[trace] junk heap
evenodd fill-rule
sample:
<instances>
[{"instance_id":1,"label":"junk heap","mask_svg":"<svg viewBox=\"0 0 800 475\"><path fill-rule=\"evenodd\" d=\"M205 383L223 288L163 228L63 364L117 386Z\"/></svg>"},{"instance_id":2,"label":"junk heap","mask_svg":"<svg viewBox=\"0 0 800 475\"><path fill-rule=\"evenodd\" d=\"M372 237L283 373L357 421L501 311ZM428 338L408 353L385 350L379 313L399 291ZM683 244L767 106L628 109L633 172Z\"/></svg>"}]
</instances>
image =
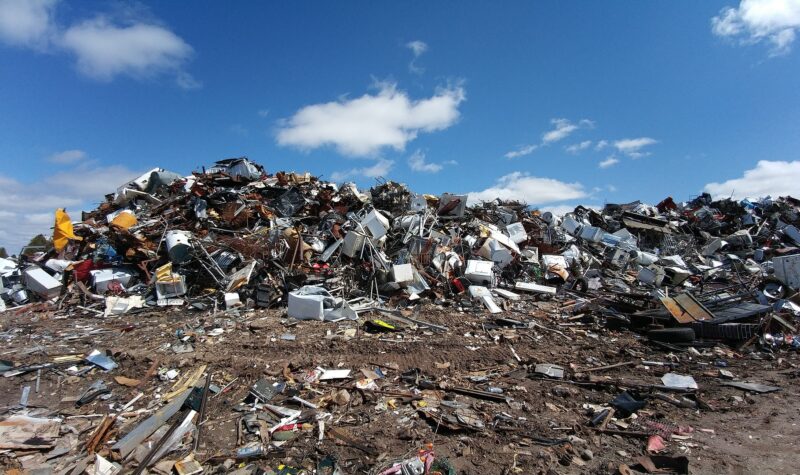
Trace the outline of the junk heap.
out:
<instances>
[{"instance_id":1,"label":"junk heap","mask_svg":"<svg viewBox=\"0 0 800 475\"><path fill-rule=\"evenodd\" d=\"M0 467L34 473L322 473L425 474L545 472L554 468L589 473L688 473L690 457L714 429L693 431L704 413L730 409L748 398L781 390L774 378L766 383L745 378L757 364L790 369L800 342L795 320L800 316L800 201L790 197L752 201L713 200L706 194L686 202L608 204L602 211L581 207L561 217L501 199L468 207L466 194L424 195L389 180L364 191L351 184L338 186L305 173L271 173L246 158L224 160L188 177L157 168L122 186L74 223L64 209L56 210L52 250L0 261L2 279L3 413L0 423Z\"/></svg>"}]
</instances>

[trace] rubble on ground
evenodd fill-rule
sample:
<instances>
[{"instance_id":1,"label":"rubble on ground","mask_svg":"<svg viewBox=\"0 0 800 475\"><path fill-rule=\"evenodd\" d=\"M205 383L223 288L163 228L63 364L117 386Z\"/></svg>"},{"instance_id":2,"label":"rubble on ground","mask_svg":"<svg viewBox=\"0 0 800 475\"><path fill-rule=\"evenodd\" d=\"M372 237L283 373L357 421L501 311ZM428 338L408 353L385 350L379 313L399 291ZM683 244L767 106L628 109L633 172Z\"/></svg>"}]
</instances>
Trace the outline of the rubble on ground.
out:
<instances>
[{"instance_id":1,"label":"rubble on ground","mask_svg":"<svg viewBox=\"0 0 800 475\"><path fill-rule=\"evenodd\" d=\"M798 375L800 296L800 201L790 197L716 201L705 194L686 202L608 204L601 210L579 207L562 217L503 200L469 205L465 194L425 195L389 180L363 191L351 183L338 186L306 173L274 173L245 158L224 160L187 177L157 168L122 186L79 220L57 209L51 250L0 260L3 409L0 415L0 465L9 473L235 473L239 474L688 473L717 435L705 424L717 413L740 412L778 394Z\"/></svg>"}]
</instances>

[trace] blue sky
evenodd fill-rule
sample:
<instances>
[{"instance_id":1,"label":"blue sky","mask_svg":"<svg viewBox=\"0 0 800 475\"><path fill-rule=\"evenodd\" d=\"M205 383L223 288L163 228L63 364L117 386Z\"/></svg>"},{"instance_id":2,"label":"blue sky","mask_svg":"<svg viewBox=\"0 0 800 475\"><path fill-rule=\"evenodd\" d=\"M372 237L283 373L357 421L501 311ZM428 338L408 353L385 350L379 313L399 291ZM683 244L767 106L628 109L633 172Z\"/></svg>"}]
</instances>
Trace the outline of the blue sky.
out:
<instances>
[{"instance_id":1,"label":"blue sky","mask_svg":"<svg viewBox=\"0 0 800 475\"><path fill-rule=\"evenodd\" d=\"M563 210L581 203L601 207L605 202L658 201L669 195L684 201L704 191L737 197L792 193L800 179L800 63L795 36L800 31L800 0L541 2L191 2L71 2L64 0L0 0L0 244L17 250L32 234L50 229L54 208L65 205L76 217L129 178L155 166L185 174L223 158L246 155L273 171L308 171L336 181L351 181L368 188L378 175L406 183L419 192L470 192L473 199L514 196L539 207Z\"/></svg>"}]
</instances>

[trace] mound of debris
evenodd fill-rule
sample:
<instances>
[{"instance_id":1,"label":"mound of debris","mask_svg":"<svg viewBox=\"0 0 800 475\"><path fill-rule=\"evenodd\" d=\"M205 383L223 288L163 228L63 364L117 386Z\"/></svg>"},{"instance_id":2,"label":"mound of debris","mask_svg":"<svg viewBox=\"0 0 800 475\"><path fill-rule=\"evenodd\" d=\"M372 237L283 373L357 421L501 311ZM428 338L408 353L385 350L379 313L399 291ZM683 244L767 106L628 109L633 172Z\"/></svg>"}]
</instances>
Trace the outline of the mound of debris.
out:
<instances>
[{"instance_id":1,"label":"mound of debris","mask_svg":"<svg viewBox=\"0 0 800 475\"><path fill-rule=\"evenodd\" d=\"M607 204L602 210L579 207L562 217L532 209L523 203L498 200L468 206L466 194L421 195L392 180L361 191L352 183L339 186L305 173L274 173L245 158L223 160L187 177L157 168L124 185L76 222L62 208L56 211L51 250L0 261L3 359L5 418L0 421L0 466L39 473L258 473L513 473L569 467L577 473L687 473L694 430L672 418L736 406L735 389L754 395L777 392L781 387L741 378L779 353L800 348L795 320L800 316L800 201L790 197L715 201L705 194L687 202ZM600 437L626 444L602 458L593 454L609 444Z\"/></svg>"}]
</instances>

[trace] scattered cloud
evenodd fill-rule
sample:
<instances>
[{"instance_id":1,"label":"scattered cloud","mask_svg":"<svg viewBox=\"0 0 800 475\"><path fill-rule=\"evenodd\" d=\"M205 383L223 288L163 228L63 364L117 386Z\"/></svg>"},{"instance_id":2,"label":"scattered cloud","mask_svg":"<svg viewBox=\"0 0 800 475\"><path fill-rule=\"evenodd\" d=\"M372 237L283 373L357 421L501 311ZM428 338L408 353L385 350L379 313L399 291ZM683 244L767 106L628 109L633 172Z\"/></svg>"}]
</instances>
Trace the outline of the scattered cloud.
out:
<instances>
[{"instance_id":1,"label":"scattered cloud","mask_svg":"<svg viewBox=\"0 0 800 475\"><path fill-rule=\"evenodd\" d=\"M598 164L599 168L605 169L610 167L620 162L619 161L619 160L613 156L611 156L606 159L602 161Z\"/></svg>"},{"instance_id":2,"label":"scattered cloud","mask_svg":"<svg viewBox=\"0 0 800 475\"><path fill-rule=\"evenodd\" d=\"M504 156L511 159L529 155L539 148L543 147L562 140L566 138L576 131L582 128L594 128L595 122L588 119L582 119L576 123L564 118L555 118L550 120L553 127L552 129L543 133L541 143L537 144L529 144L508 152ZM582 146L585 142L568 147L567 150L573 153L572 148Z\"/></svg>"},{"instance_id":3,"label":"scattered cloud","mask_svg":"<svg viewBox=\"0 0 800 475\"><path fill-rule=\"evenodd\" d=\"M74 167L39 179L30 183L23 183L12 178L0 175L0 202L5 203L0 215L0 246L5 247L11 253L15 253L35 235L41 233L48 235L52 227L55 208L66 207L73 220L80 220L80 210L93 209L104 195L115 191L116 187L143 173L120 165L104 166L94 166L90 163L82 163Z\"/></svg>"},{"instance_id":4,"label":"scattered cloud","mask_svg":"<svg viewBox=\"0 0 800 475\"><path fill-rule=\"evenodd\" d=\"M647 137L642 137L638 138L617 140L612 145L620 152L634 159L643 157L649 155L649 152L642 151L642 148L658 143L657 140Z\"/></svg>"},{"instance_id":5,"label":"scattered cloud","mask_svg":"<svg viewBox=\"0 0 800 475\"><path fill-rule=\"evenodd\" d=\"M412 51L413 57L408 66L410 72L417 74L422 74L426 71L424 68L417 65L416 62L417 59L428 50L428 46L425 42L418 40L408 42L405 46Z\"/></svg>"},{"instance_id":6,"label":"scattered cloud","mask_svg":"<svg viewBox=\"0 0 800 475\"><path fill-rule=\"evenodd\" d=\"M745 171L743 176L720 183L708 183L702 190L712 195L715 199L731 197L735 199L750 198L759 198L769 196L773 197L791 195L800 195L797 184L800 183L800 161L770 161L762 160L757 163L756 167Z\"/></svg>"},{"instance_id":7,"label":"scattered cloud","mask_svg":"<svg viewBox=\"0 0 800 475\"><path fill-rule=\"evenodd\" d=\"M424 53L428 50L428 46L425 42L418 40L407 42L406 47L410 49L415 57L418 57Z\"/></svg>"},{"instance_id":8,"label":"scattered cloud","mask_svg":"<svg viewBox=\"0 0 800 475\"><path fill-rule=\"evenodd\" d=\"M54 10L57 0L0 0L0 41L11 45L22 46L40 50L47 48L55 31L53 16Z\"/></svg>"},{"instance_id":9,"label":"scattered cloud","mask_svg":"<svg viewBox=\"0 0 800 475\"><path fill-rule=\"evenodd\" d=\"M551 119L551 123L555 127L542 135L542 142L545 144L556 142L566 138L579 128L579 125L573 123L567 119L560 118L556 119Z\"/></svg>"},{"instance_id":10,"label":"scattered cloud","mask_svg":"<svg viewBox=\"0 0 800 475\"><path fill-rule=\"evenodd\" d=\"M269 116L270 110L268 109L261 109L257 111L257 113L260 117L265 118Z\"/></svg>"},{"instance_id":11,"label":"scattered cloud","mask_svg":"<svg viewBox=\"0 0 800 475\"><path fill-rule=\"evenodd\" d=\"M203 83L195 78L190 74L184 71L179 71L176 76L175 80L177 85L181 88L185 90L192 90L199 89L203 87Z\"/></svg>"},{"instance_id":12,"label":"scattered cloud","mask_svg":"<svg viewBox=\"0 0 800 475\"><path fill-rule=\"evenodd\" d=\"M292 117L283 121L277 134L277 144L284 146L292 146L305 150L309 150L329 145L334 146L339 153L350 156L374 156L386 146L402 152L408 142L413 140L422 132L432 132L445 129L455 124L459 117L458 107L466 98L464 89L458 85L438 89L432 97L413 101L393 83L379 83L377 94L367 94L354 99L341 99L337 101L306 106L297 111Z\"/></svg>"},{"instance_id":13,"label":"scattered cloud","mask_svg":"<svg viewBox=\"0 0 800 475\"><path fill-rule=\"evenodd\" d=\"M580 183L567 183L555 179L532 176L524 172L513 172L497 179L494 185L481 191L469 193L468 202L473 203L484 201L491 201L498 198L523 201L529 205L539 205L583 198L589 196Z\"/></svg>"},{"instance_id":14,"label":"scattered cloud","mask_svg":"<svg viewBox=\"0 0 800 475\"><path fill-rule=\"evenodd\" d=\"M596 151L600 151L608 147L610 143L606 140L601 140L596 143L596 144L594 148Z\"/></svg>"},{"instance_id":15,"label":"scattered cloud","mask_svg":"<svg viewBox=\"0 0 800 475\"><path fill-rule=\"evenodd\" d=\"M68 150L50 155L46 159L48 162L58 164L71 164L76 163L82 161L87 158L87 154L82 150L75 149L73 150Z\"/></svg>"},{"instance_id":16,"label":"scattered cloud","mask_svg":"<svg viewBox=\"0 0 800 475\"><path fill-rule=\"evenodd\" d=\"M107 18L101 16L72 26L65 31L61 41L64 47L76 55L78 68L86 76L102 81L109 81L120 74L138 78L148 78L163 73L179 73L183 65L193 53L193 49L181 38L166 28L157 25L138 23L122 26L114 24Z\"/></svg>"},{"instance_id":17,"label":"scattered cloud","mask_svg":"<svg viewBox=\"0 0 800 475\"><path fill-rule=\"evenodd\" d=\"M739 40L740 44L753 44L768 41L771 45L770 56L785 54L789 52L800 28L800 1L794 0L741 0L738 7L724 7L711 21L711 28L714 35L721 37Z\"/></svg>"},{"instance_id":18,"label":"scattered cloud","mask_svg":"<svg viewBox=\"0 0 800 475\"><path fill-rule=\"evenodd\" d=\"M610 185L606 185L606 187L607 191L611 192L615 192L619 190L618 189L616 186L609 184Z\"/></svg>"},{"instance_id":19,"label":"scattered cloud","mask_svg":"<svg viewBox=\"0 0 800 475\"><path fill-rule=\"evenodd\" d=\"M436 173L442 170L444 164L432 163L426 161L426 156L421 150L417 150L409 157L408 162L409 167L414 171L428 173Z\"/></svg>"},{"instance_id":20,"label":"scattered cloud","mask_svg":"<svg viewBox=\"0 0 800 475\"><path fill-rule=\"evenodd\" d=\"M529 144L531 145L526 145L518 149L511 151L507 152L504 156L509 159L517 158L523 156L529 155L539 148L539 145L533 144Z\"/></svg>"},{"instance_id":21,"label":"scattered cloud","mask_svg":"<svg viewBox=\"0 0 800 475\"><path fill-rule=\"evenodd\" d=\"M185 66L194 54L194 50L187 42L167 28L150 19L136 19L135 9L128 9L118 20L106 15L98 14L92 18L67 25L60 25L55 22L55 11L59 0L0 0L0 41L14 46L25 47L40 51L66 51L75 57L78 71L88 77L105 83L119 76L126 76L141 80L166 75L173 77L178 86L187 90L199 88L203 85L185 70Z\"/></svg>"},{"instance_id":22,"label":"scattered cloud","mask_svg":"<svg viewBox=\"0 0 800 475\"><path fill-rule=\"evenodd\" d=\"M339 171L332 173L331 180L335 182L339 182L358 177L375 178L386 176L393 167L394 163L394 160L379 159L376 163L371 166L367 167L353 168L346 171Z\"/></svg>"},{"instance_id":23,"label":"scattered cloud","mask_svg":"<svg viewBox=\"0 0 800 475\"><path fill-rule=\"evenodd\" d=\"M579 143L573 144L566 147L565 146L565 150L569 153L573 154L577 154L587 149L592 146L592 141L587 140Z\"/></svg>"}]
</instances>

